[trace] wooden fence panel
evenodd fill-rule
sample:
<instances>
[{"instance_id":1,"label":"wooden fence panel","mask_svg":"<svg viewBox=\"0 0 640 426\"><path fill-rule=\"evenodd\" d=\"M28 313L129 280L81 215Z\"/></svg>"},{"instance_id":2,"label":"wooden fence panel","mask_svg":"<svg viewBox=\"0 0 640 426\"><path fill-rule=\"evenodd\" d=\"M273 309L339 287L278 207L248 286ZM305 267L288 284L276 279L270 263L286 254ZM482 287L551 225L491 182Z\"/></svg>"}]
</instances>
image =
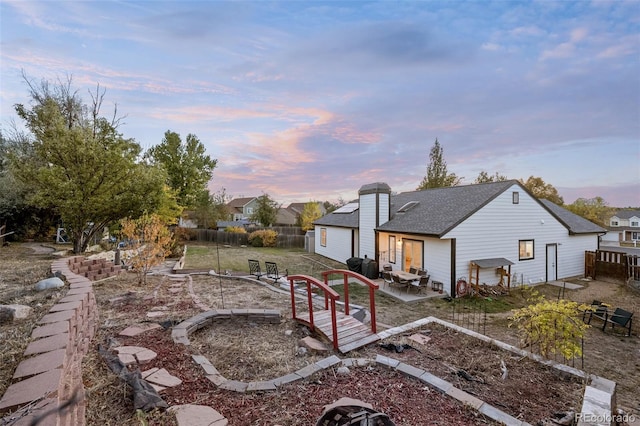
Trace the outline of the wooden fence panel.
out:
<instances>
[{"instance_id":1,"label":"wooden fence panel","mask_svg":"<svg viewBox=\"0 0 640 426\"><path fill-rule=\"evenodd\" d=\"M248 239L249 233L240 233L226 232L221 230L207 229L189 229L189 232L195 241L215 243L234 246L249 245ZM278 231L276 246L282 248L304 248L305 242L305 235L300 233L300 228L288 227L277 227L275 228L262 228L265 229L272 229ZM287 231L281 233L278 229Z\"/></svg>"},{"instance_id":2,"label":"wooden fence panel","mask_svg":"<svg viewBox=\"0 0 640 426\"><path fill-rule=\"evenodd\" d=\"M622 252L615 251L597 250L596 252L590 251L585 251L585 276L589 276L595 279L600 276L605 276L625 281L630 277L632 272L635 273L636 269L629 266L631 262L638 262L632 258L638 256L632 256Z\"/></svg>"}]
</instances>

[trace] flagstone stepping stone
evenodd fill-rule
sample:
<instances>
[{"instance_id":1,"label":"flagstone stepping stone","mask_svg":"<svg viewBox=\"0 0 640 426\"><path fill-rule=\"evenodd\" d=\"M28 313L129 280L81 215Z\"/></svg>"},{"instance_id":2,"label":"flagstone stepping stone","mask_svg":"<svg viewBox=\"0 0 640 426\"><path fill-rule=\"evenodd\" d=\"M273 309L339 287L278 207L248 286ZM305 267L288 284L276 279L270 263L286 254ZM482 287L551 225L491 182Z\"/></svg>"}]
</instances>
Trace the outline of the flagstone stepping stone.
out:
<instances>
[{"instance_id":1,"label":"flagstone stepping stone","mask_svg":"<svg viewBox=\"0 0 640 426\"><path fill-rule=\"evenodd\" d=\"M146 314L146 316L149 318L156 318L161 317L165 315L165 312L159 311L151 311Z\"/></svg>"},{"instance_id":2,"label":"flagstone stepping stone","mask_svg":"<svg viewBox=\"0 0 640 426\"><path fill-rule=\"evenodd\" d=\"M114 349L118 352L118 356L121 362L127 366L136 363L140 364L144 364L149 362L157 357L157 353L149 349L137 346L121 346Z\"/></svg>"},{"instance_id":3,"label":"flagstone stepping stone","mask_svg":"<svg viewBox=\"0 0 640 426\"><path fill-rule=\"evenodd\" d=\"M172 375L166 370L166 369L162 368L144 377L146 381L150 382L150 383L165 387L172 387L180 385L183 381L177 377Z\"/></svg>"},{"instance_id":4,"label":"flagstone stepping stone","mask_svg":"<svg viewBox=\"0 0 640 426\"><path fill-rule=\"evenodd\" d=\"M211 407L191 404L171 406L168 410L175 412L177 422L179 426L224 426L228 425L228 420L221 414Z\"/></svg>"},{"instance_id":5,"label":"flagstone stepping stone","mask_svg":"<svg viewBox=\"0 0 640 426\"><path fill-rule=\"evenodd\" d=\"M119 333L119 335L129 337L133 337L143 333L149 331L157 329L162 328L159 324L153 323L145 323L143 324L133 325L126 328Z\"/></svg>"}]
</instances>

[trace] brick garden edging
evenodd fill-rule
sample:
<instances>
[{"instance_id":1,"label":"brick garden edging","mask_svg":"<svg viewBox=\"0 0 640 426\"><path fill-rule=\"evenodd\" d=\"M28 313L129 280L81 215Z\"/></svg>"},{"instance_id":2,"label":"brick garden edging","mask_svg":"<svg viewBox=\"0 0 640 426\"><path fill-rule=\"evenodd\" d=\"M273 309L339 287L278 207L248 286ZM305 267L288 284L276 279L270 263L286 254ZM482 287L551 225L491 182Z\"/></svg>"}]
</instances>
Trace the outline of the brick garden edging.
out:
<instances>
[{"instance_id":1,"label":"brick garden edging","mask_svg":"<svg viewBox=\"0 0 640 426\"><path fill-rule=\"evenodd\" d=\"M91 280L107 278L120 272L120 268L101 261L86 261L83 255L54 261L51 268L53 273L61 273L69 283L69 291L38 322L31 335L32 340L26 348L22 362L17 367L13 377L14 381L8 388L0 401L0 413L21 408L3 419L13 421L15 426L32 424L45 425L66 425L81 426L85 424L85 394L82 378L82 360L89 350L89 345L98 328L98 310Z\"/></svg>"}]
</instances>

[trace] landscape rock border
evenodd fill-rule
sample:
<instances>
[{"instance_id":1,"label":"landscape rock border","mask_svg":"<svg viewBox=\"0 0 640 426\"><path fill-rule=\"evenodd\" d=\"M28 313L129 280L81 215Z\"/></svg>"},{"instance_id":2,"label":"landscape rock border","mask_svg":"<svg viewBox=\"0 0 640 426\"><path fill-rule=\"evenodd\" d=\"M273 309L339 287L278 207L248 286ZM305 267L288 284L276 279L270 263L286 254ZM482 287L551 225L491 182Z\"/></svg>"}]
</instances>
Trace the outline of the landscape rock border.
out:
<instances>
[{"instance_id":1,"label":"landscape rock border","mask_svg":"<svg viewBox=\"0 0 640 426\"><path fill-rule=\"evenodd\" d=\"M275 391L281 385L308 378L319 371L336 366L341 367L362 367L381 366L388 367L422 382L434 389L455 399L492 419L508 425L525 426L529 424L514 417L426 371L387 356L377 355L376 359L362 358L351 358L341 359L335 355L325 358L289 374L269 380L249 382L226 379L204 355L192 355L192 359L204 370L206 378L219 388L243 393L254 392ZM388 329L378 333L381 340L435 323L483 341L499 348L533 360L579 378L590 380L584 392L583 405L579 417L578 425L588 425L585 419L594 418L612 419L615 412L615 401L616 383L612 381L557 362L545 359L538 355L434 317L427 317L404 325ZM172 338L176 344L190 345L189 334L213 323L234 318L264 323L277 323L281 320L279 311L264 309L233 309L229 310L211 310L192 317L175 326L172 332Z\"/></svg>"}]
</instances>

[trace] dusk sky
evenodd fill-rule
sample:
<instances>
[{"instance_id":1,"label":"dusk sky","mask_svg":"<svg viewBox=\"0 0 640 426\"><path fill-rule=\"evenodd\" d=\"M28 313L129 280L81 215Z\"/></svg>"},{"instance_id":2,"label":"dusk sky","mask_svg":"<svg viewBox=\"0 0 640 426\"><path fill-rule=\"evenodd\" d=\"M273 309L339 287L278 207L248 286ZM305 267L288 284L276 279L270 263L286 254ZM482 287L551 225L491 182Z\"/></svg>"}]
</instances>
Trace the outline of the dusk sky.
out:
<instances>
[{"instance_id":1,"label":"dusk sky","mask_svg":"<svg viewBox=\"0 0 640 426\"><path fill-rule=\"evenodd\" d=\"M107 90L103 113L110 116L115 102L124 118L120 131L146 149L161 142L166 130L197 135L211 157L219 160L209 187L213 193L224 187L232 197L269 195L280 203L354 199L362 184L386 181L395 192L414 190L426 173L430 150L438 137L449 170L471 184L481 171L514 179L536 176L557 188L566 203L599 195L612 207L640 206L640 1L416 1L346 2L260 1L140 2L118 1L0 1L1 36L0 78L0 127L4 134L17 119L13 105L30 102L22 71L36 81L71 78L86 102L98 83Z\"/></svg>"}]
</instances>

